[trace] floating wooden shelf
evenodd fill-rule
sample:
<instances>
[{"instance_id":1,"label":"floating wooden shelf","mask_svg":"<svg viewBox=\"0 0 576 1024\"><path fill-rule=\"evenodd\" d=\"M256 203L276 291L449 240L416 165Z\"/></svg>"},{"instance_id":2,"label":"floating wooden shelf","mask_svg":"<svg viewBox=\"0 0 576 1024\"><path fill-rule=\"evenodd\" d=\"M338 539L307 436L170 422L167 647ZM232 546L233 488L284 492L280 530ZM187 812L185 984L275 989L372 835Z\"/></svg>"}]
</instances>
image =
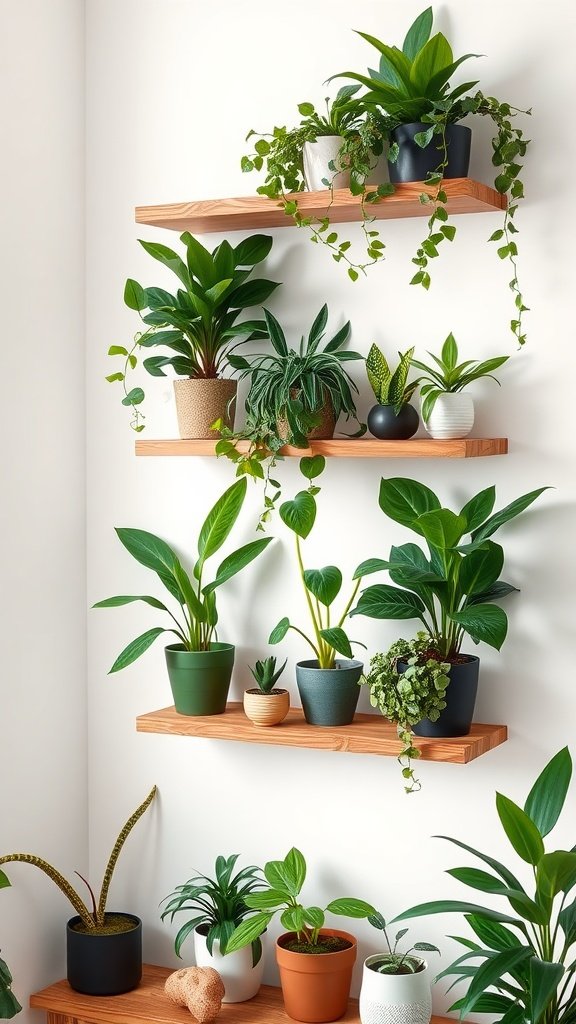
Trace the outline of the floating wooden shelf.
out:
<instances>
[{"instance_id":1,"label":"floating wooden shelf","mask_svg":"<svg viewBox=\"0 0 576 1024\"><path fill-rule=\"evenodd\" d=\"M293 219L284 213L282 203L264 196L254 195L246 197L232 198L136 207L136 223L181 231L188 230L194 233L223 232L293 226ZM447 207L450 214L497 212L506 209L506 198L491 187L469 178L444 179L443 186L448 198ZM430 216L429 204L421 203L419 198L422 193L433 195L435 189L420 182L397 184L395 193L369 206L370 213L377 220ZM356 222L361 221L361 197L353 196L348 189L334 190L334 198L328 213L331 223ZM304 216L325 217L330 201L329 190L295 193L291 196L298 202L299 209Z\"/></svg>"},{"instance_id":2,"label":"floating wooden shelf","mask_svg":"<svg viewBox=\"0 0 576 1024\"><path fill-rule=\"evenodd\" d=\"M135 721L138 732L191 736L250 743L300 747L397 757L401 749L395 726L388 723L378 714L357 714L352 725L339 727L318 727L307 725L301 709L292 709L283 723L273 727L257 727L246 718L241 703L228 703L226 714L198 717L180 715L171 707L139 716ZM415 738L414 743L420 749L422 759L460 764L471 761L506 741L507 737L507 726L473 724L471 733L466 737L438 739Z\"/></svg>"},{"instance_id":3,"label":"floating wooden shelf","mask_svg":"<svg viewBox=\"0 0 576 1024\"><path fill-rule=\"evenodd\" d=\"M148 965L144 965L142 981L138 988L122 995L109 997L96 997L84 995L72 990L66 981L60 981L31 996L30 1007L47 1010L49 1024L72 1024L88 1022L92 1024L145 1024L150 1021L156 1024L189 1024L193 1019L187 1009L175 1006L164 994L164 982L172 969ZM226 1024L291 1024L291 1020L285 1012L280 988L271 986L263 986L254 999L241 1003L223 1003L219 1019ZM358 1000L350 1000L348 1012L340 1019L343 1024L359 1024ZM433 1016L430 1024L455 1024L449 1018Z\"/></svg>"},{"instance_id":4,"label":"floating wooden shelf","mask_svg":"<svg viewBox=\"0 0 576 1024\"><path fill-rule=\"evenodd\" d=\"M413 439L405 441L382 441L374 438L362 439L336 439L312 441L308 450L287 446L280 451L284 456L299 457L312 454L320 454L329 457L376 458L471 458L504 455L508 453L508 438L468 438L452 440L437 440L430 438ZM179 439L157 440L138 440L134 443L137 456L214 456L216 442L211 440L183 440ZM248 450L248 442L239 442L238 449L242 451Z\"/></svg>"}]
</instances>

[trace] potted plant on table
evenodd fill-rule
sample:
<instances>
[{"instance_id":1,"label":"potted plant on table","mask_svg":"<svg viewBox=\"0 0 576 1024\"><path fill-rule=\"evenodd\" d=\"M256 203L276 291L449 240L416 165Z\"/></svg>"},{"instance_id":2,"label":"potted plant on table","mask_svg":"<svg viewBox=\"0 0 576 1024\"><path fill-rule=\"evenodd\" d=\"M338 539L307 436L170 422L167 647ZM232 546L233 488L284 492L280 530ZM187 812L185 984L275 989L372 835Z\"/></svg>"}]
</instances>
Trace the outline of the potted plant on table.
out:
<instances>
[{"instance_id":1,"label":"potted plant on table","mask_svg":"<svg viewBox=\"0 0 576 1024\"><path fill-rule=\"evenodd\" d=\"M427 551L412 543L392 547L387 560L371 559L361 564L356 571L357 578L383 570L388 571L394 586L384 584L371 586L364 590L350 615L366 615L372 618L399 620L419 619L425 627L425 637L408 646L400 657L393 653L397 671L380 679L377 671L370 681L373 695L384 714L388 700L385 692L390 686L397 687L413 656L415 665L426 668L428 661L439 663L451 680L445 695L446 707L434 722L426 718L411 727L417 735L442 737L466 735L470 730L478 682L479 658L461 651L465 636L500 650L507 634L507 616L495 602L518 589L500 578L504 560L503 548L491 539L498 529L527 509L546 488L540 488L523 495L495 513L495 487L488 487L471 498L457 513L445 508L432 490L419 482L402 478L381 479L379 505L387 517L413 531L427 543ZM435 668L430 679L430 689L434 686Z\"/></svg>"},{"instance_id":2,"label":"potted plant on table","mask_svg":"<svg viewBox=\"0 0 576 1024\"><path fill-rule=\"evenodd\" d=\"M421 413L425 428L431 437L439 439L461 438L467 436L472 429L474 421L474 406L471 396L464 392L471 383L487 376L499 383L492 373L508 360L508 356L496 357L480 362L471 359L458 364L458 346L451 332L443 344L440 358L429 352L435 367L411 358L411 364L423 374L418 380L422 402Z\"/></svg>"},{"instance_id":3,"label":"potted plant on table","mask_svg":"<svg viewBox=\"0 0 576 1024\"><path fill-rule=\"evenodd\" d=\"M544 840L557 823L562 811L572 775L572 762L568 749L564 748L553 757L536 780L523 807L500 793L496 794L496 808L504 833L520 860L519 867L529 866L529 880L526 884L506 865L462 841L440 836L478 859L483 867L456 867L446 873L474 890L504 898L504 908L498 909L460 900L437 900L416 906L398 916L396 921L442 913L459 913L473 932L474 939L456 937L465 950L439 977L455 978L453 984L464 983L467 991L450 1008L464 1018L471 1013L488 1013L509 1024L572 1024L576 1011L576 992L574 962L576 939L576 902L570 902L576 881L576 854L575 849L546 851Z\"/></svg>"},{"instance_id":4,"label":"potted plant on table","mask_svg":"<svg viewBox=\"0 0 576 1024\"><path fill-rule=\"evenodd\" d=\"M369 956L364 962L359 1004L361 1024L429 1024L432 1008L430 973L427 962L419 956L413 956L414 952L439 952L438 947L426 942L417 942L403 953L398 952L399 944L409 930L405 928L397 932L392 943L388 937L386 920L378 912L368 917L368 921L385 936L387 950Z\"/></svg>"},{"instance_id":5,"label":"potted plant on table","mask_svg":"<svg viewBox=\"0 0 576 1024\"><path fill-rule=\"evenodd\" d=\"M126 822L119 834L106 867L98 901L88 882L80 875L88 888L92 905L90 910L70 883L46 861L33 854L17 853L0 856L0 866L12 862L28 863L40 869L56 884L69 901L77 914L67 922L67 976L70 986L76 991L95 996L117 995L134 989L139 984L142 973L142 922L136 915L107 911L107 904L109 888L120 852L133 827L152 802L157 791L154 786L148 796ZM0 869L0 888L9 885L6 875Z\"/></svg>"},{"instance_id":6,"label":"potted plant on table","mask_svg":"<svg viewBox=\"0 0 576 1024\"><path fill-rule=\"evenodd\" d=\"M133 529L116 529L118 538L131 555L141 564L154 571L179 606L179 618L173 615L163 602L152 596L117 596L95 603L94 608L111 608L141 601L169 615L173 622L169 628L157 627L150 629L130 643L119 655L110 669L110 674L124 669L142 655L161 634L172 633L178 638L178 643L168 645L165 650L167 666L177 713L188 715L205 715L220 714L225 711L234 660L234 645L213 640L218 621L215 591L249 564L266 548L272 538L263 538L249 542L223 559L212 582L204 583L205 564L224 544L238 518L245 498L247 484L245 478L237 481L225 491L208 514L201 528L197 544L197 555L192 576L187 573L176 554L164 540L149 532Z\"/></svg>"},{"instance_id":7,"label":"potted plant on table","mask_svg":"<svg viewBox=\"0 0 576 1024\"><path fill-rule=\"evenodd\" d=\"M353 658L351 643L343 627L361 585L361 576L357 569L351 594L340 616L334 620L331 616L331 609L342 588L342 572L335 566L329 565L319 569L304 569L301 541L309 536L316 518L316 495L320 489L313 482L323 471L325 464L323 455L300 459L300 470L309 483L308 489L299 492L292 501L284 502L280 507L280 516L285 525L294 533L299 572L313 629L313 639L308 636L287 617L282 618L270 634L269 644L280 643L291 629L299 634L311 648L314 658L296 663L296 678L305 718L309 724L320 726L345 726L353 721L359 695L358 681L363 669L363 663ZM342 659L336 658L337 653L343 655Z\"/></svg>"},{"instance_id":8,"label":"potted plant on table","mask_svg":"<svg viewBox=\"0 0 576 1024\"><path fill-rule=\"evenodd\" d=\"M250 866L233 873L239 855L226 857L218 856L215 865L215 879L199 873L180 886L163 902L169 901L161 915L162 921L169 917L171 924L176 914L185 913L189 918L179 930L175 940L175 953L180 957L183 943L193 932L196 966L214 968L222 979L225 989L224 1002L233 1003L246 1001L256 995L261 985L264 960L261 940L259 936L243 948L228 954L228 941L236 928L253 914L246 902L247 897L263 888L264 881L258 867Z\"/></svg>"},{"instance_id":9,"label":"potted plant on table","mask_svg":"<svg viewBox=\"0 0 576 1024\"><path fill-rule=\"evenodd\" d=\"M247 905L258 912L251 918L246 919L233 933L228 942L228 952L243 948L262 934L277 913L286 932L276 940L276 953L286 1013L295 1020L309 1022L326 1022L338 1020L347 1010L353 968L357 953L356 938L349 933L324 927L326 912L356 919L366 918L377 912L370 904L352 897L332 901L325 909L304 906L299 899L306 877L306 862L301 852L293 847L284 860L267 862L263 870L269 887L246 897Z\"/></svg>"},{"instance_id":10,"label":"potted plant on table","mask_svg":"<svg viewBox=\"0 0 576 1024\"><path fill-rule=\"evenodd\" d=\"M400 359L396 369L392 372L385 357L379 348L373 343L366 359L366 373L376 399L377 404L370 409L367 419L368 429L376 438L386 440L403 440L412 437L418 428L419 422L418 413L409 403L418 385L418 381L408 384L407 380L414 351L414 346L403 354L399 352Z\"/></svg>"},{"instance_id":11,"label":"potted plant on table","mask_svg":"<svg viewBox=\"0 0 576 1024\"><path fill-rule=\"evenodd\" d=\"M124 301L129 308L139 313L145 326L143 332L137 334L131 350L113 344L108 354L124 359L123 369L107 376L110 382L121 382L124 393L122 404L131 408L133 415L131 426L139 432L143 429L141 406L145 396L141 387L128 388L127 377L137 364L138 356L150 349L163 349L166 354L148 356L143 362L144 369L154 377L164 377L169 366L176 374L174 385L179 429L181 438L214 438L219 435L210 428L218 418L233 426L236 381L222 376L229 352L246 340L266 337L264 323L260 320L237 321L242 311L266 301L279 284L262 278L248 280L255 266L266 258L272 246L272 238L264 235L248 236L234 248L225 239L211 253L187 231L180 236L185 248L184 259L163 244L139 240L146 252L174 273L180 285L174 295L160 287L144 288L131 278L125 284Z\"/></svg>"},{"instance_id":12,"label":"potted plant on table","mask_svg":"<svg viewBox=\"0 0 576 1024\"><path fill-rule=\"evenodd\" d=\"M12 991L12 976L7 964L4 960L0 958L0 1019L11 1019L21 1011L22 1007ZM9 883L4 874L0 871L0 888L7 886Z\"/></svg>"},{"instance_id":13,"label":"potted plant on table","mask_svg":"<svg viewBox=\"0 0 576 1024\"><path fill-rule=\"evenodd\" d=\"M286 659L280 668L276 670L276 657L272 656L257 662L250 670L257 684L256 688L247 689L244 694L243 706L246 716L256 725L266 727L280 724L286 717L290 708L290 695L288 689L276 688L276 684L287 663Z\"/></svg>"}]
</instances>

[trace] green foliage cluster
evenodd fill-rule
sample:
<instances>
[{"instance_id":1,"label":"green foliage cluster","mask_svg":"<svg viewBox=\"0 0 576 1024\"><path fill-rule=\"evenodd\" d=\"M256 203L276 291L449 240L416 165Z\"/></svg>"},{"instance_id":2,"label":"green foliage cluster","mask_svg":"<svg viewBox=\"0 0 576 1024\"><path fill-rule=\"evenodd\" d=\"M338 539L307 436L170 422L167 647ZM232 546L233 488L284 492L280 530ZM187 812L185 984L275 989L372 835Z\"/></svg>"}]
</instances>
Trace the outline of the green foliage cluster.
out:
<instances>
[{"instance_id":1,"label":"green foliage cluster","mask_svg":"<svg viewBox=\"0 0 576 1024\"><path fill-rule=\"evenodd\" d=\"M499 384L498 380L491 374L508 360L508 356L497 357L481 362L470 359L458 364L458 347L454 336L450 332L443 345L440 358L429 352L429 354L436 365L430 366L418 360L412 359L411 364L423 373L414 386L420 386L420 394L423 399L422 408L422 419L427 422L440 395L444 393L455 393L464 390L470 383L483 377L490 377Z\"/></svg>"},{"instance_id":2,"label":"green foliage cluster","mask_svg":"<svg viewBox=\"0 0 576 1024\"><path fill-rule=\"evenodd\" d=\"M383 353L376 345L372 344L366 360L366 372L376 400L380 405L392 405L397 416L405 405L409 403L418 385L418 380L407 385L407 379L412 363L414 346L404 353L398 353L400 358L396 369L392 372Z\"/></svg>"},{"instance_id":3,"label":"green foliage cluster","mask_svg":"<svg viewBox=\"0 0 576 1024\"><path fill-rule=\"evenodd\" d=\"M389 939L387 931L388 926L381 913L377 912L367 918L369 923L378 930L383 932L388 949L374 965L379 973L390 975L409 974L417 973L423 966L423 959L409 955L415 950L421 952L440 952L436 946L426 942L417 942L403 953L398 953L398 946L403 937L407 934L409 929L405 928L397 931L393 944Z\"/></svg>"},{"instance_id":4,"label":"green foliage cluster","mask_svg":"<svg viewBox=\"0 0 576 1024\"><path fill-rule=\"evenodd\" d=\"M175 624L169 628L154 627L132 641L120 654L110 670L110 674L121 670L139 658L162 633L174 633L186 651L209 651L218 620L216 590L249 564L267 547L272 538L263 538L247 543L224 558L210 583L203 583L205 564L224 544L237 520L245 500L247 483L244 477L230 486L218 500L208 514L201 528L197 544L197 556L191 576L187 573L176 554L164 540L149 532L135 529L119 528L115 530L122 544L139 563L155 572L164 586L180 606L180 619L173 615L163 602L152 596L117 596L95 603L94 608L120 607L140 600L156 609L167 613Z\"/></svg>"},{"instance_id":5,"label":"green foliage cluster","mask_svg":"<svg viewBox=\"0 0 576 1024\"><path fill-rule=\"evenodd\" d=\"M199 873L180 886L162 902L169 901L161 916L162 921L169 917L171 924L176 914L192 915L179 930L175 939L175 953L180 957L183 943L194 930L199 927L206 930L206 942L208 950L212 956L214 941L218 942L220 954L225 955L230 937L243 920L253 913L246 903L248 897L264 887L260 868L253 865L242 869L233 874L239 855L235 854L228 857L218 856L215 863L215 879ZM258 963L262 954L261 940L257 938L252 942L253 966Z\"/></svg>"},{"instance_id":6,"label":"green foliage cluster","mask_svg":"<svg viewBox=\"0 0 576 1024\"><path fill-rule=\"evenodd\" d=\"M0 958L0 1019L10 1019L17 1015L23 1008L12 991L12 976L7 964L4 960Z\"/></svg>"},{"instance_id":7,"label":"green foliage cluster","mask_svg":"<svg viewBox=\"0 0 576 1024\"><path fill-rule=\"evenodd\" d=\"M438 976L453 978L453 986L464 982L467 992L449 1008L464 1018L472 1012L495 1014L503 1024L572 1024L576 1018L576 900L572 899L576 882L576 848L547 852L544 841L561 816L572 775L572 762L568 749L563 747L549 762L537 779L522 807L501 793L496 794L496 810L506 838L521 861L520 867L528 866L530 882L526 887L513 871L498 860L456 839L440 836L475 857L487 868L461 867L450 869L447 873L473 890L491 894L506 901L502 911L466 901L437 900L416 906L398 916L397 921L440 913L461 914L473 932L474 938L454 936L466 951Z\"/></svg>"},{"instance_id":8,"label":"green foliage cluster","mask_svg":"<svg viewBox=\"0 0 576 1024\"><path fill-rule=\"evenodd\" d=\"M236 951L251 943L264 932L276 914L279 913L282 925L287 931L296 933L298 939L313 946L317 944L320 930L324 925L326 912L357 919L366 918L377 913L369 903L353 898L334 899L324 910L318 907L304 907L299 897L306 878L306 864L303 854L293 847L282 861L269 861L264 868L264 875L268 885L263 891L246 896L246 904L257 913L240 924L228 941L228 952Z\"/></svg>"},{"instance_id":9,"label":"green foliage cluster","mask_svg":"<svg viewBox=\"0 0 576 1024\"><path fill-rule=\"evenodd\" d=\"M263 660L256 661L255 666L249 668L258 686L262 693L268 694L274 689L277 682L286 667L287 659L279 669L276 669L276 656L271 656Z\"/></svg>"}]
</instances>

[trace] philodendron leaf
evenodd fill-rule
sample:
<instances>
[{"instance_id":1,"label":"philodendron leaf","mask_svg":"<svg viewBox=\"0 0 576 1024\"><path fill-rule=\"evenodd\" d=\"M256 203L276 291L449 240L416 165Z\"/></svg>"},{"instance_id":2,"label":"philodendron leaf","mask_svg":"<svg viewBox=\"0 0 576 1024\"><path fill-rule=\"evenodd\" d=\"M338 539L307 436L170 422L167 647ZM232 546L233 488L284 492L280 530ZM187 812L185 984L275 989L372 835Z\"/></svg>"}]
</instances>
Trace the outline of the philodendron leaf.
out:
<instances>
[{"instance_id":1,"label":"philodendron leaf","mask_svg":"<svg viewBox=\"0 0 576 1024\"><path fill-rule=\"evenodd\" d=\"M555 755L544 769L534 784L525 803L524 810L532 820L543 838L553 829L563 808L572 773L572 761L568 748L565 747Z\"/></svg>"},{"instance_id":2,"label":"philodendron leaf","mask_svg":"<svg viewBox=\"0 0 576 1024\"><path fill-rule=\"evenodd\" d=\"M492 485L477 494L464 505L459 514L467 521L467 532L471 532L477 529L486 520L493 510L496 494L495 487Z\"/></svg>"},{"instance_id":3,"label":"philodendron leaf","mask_svg":"<svg viewBox=\"0 0 576 1024\"><path fill-rule=\"evenodd\" d=\"M420 532L431 545L442 550L448 549L456 546L466 530L466 520L462 517L455 515L450 509L440 508L425 513L418 517L415 524Z\"/></svg>"},{"instance_id":4,"label":"philodendron leaf","mask_svg":"<svg viewBox=\"0 0 576 1024\"><path fill-rule=\"evenodd\" d=\"M321 475L324 470L326 461L325 457L321 455L314 455L309 457L307 456L300 459L299 467L301 472L306 479L311 480Z\"/></svg>"},{"instance_id":5,"label":"philodendron leaf","mask_svg":"<svg viewBox=\"0 0 576 1024\"><path fill-rule=\"evenodd\" d=\"M322 909L318 907L310 907L308 908L304 908L304 914L305 922L312 927L317 929L322 928L325 922L325 915Z\"/></svg>"},{"instance_id":6,"label":"philodendron leaf","mask_svg":"<svg viewBox=\"0 0 576 1024\"><path fill-rule=\"evenodd\" d=\"M284 616L270 634L268 642L271 646L282 641L290 628L290 622L288 618Z\"/></svg>"},{"instance_id":7,"label":"philodendron leaf","mask_svg":"<svg viewBox=\"0 0 576 1024\"><path fill-rule=\"evenodd\" d=\"M320 631L321 637L336 651L341 654L346 658L353 659L353 654L350 642L344 631L341 627L331 627Z\"/></svg>"},{"instance_id":8,"label":"philodendron leaf","mask_svg":"<svg viewBox=\"0 0 576 1024\"><path fill-rule=\"evenodd\" d=\"M360 614L379 619L406 619L421 618L424 611L424 604L415 594L385 584L370 587L363 591L356 607L350 614L353 615Z\"/></svg>"},{"instance_id":9,"label":"philodendron leaf","mask_svg":"<svg viewBox=\"0 0 576 1024\"><path fill-rule=\"evenodd\" d=\"M298 895L304 884L306 877L306 864L304 856L297 848L293 847L286 856L284 863L287 876L294 881Z\"/></svg>"},{"instance_id":10,"label":"philodendron leaf","mask_svg":"<svg viewBox=\"0 0 576 1024\"><path fill-rule=\"evenodd\" d=\"M316 503L313 496L307 491L302 491L297 494L293 500L285 502L281 505L279 510L280 516L285 525L300 537L304 539L308 536L312 529L315 521L316 513Z\"/></svg>"},{"instance_id":11,"label":"philodendron leaf","mask_svg":"<svg viewBox=\"0 0 576 1024\"><path fill-rule=\"evenodd\" d=\"M498 606L490 604L474 604L461 611L450 615L451 620L462 626L467 633L477 642L483 641L499 651L507 635L507 616Z\"/></svg>"},{"instance_id":12,"label":"philodendron leaf","mask_svg":"<svg viewBox=\"0 0 576 1024\"><path fill-rule=\"evenodd\" d=\"M536 866L544 854L544 847L541 835L532 820L525 811L504 795L496 793L496 808L506 835L518 855L529 864Z\"/></svg>"},{"instance_id":13,"label":"philodendron leaf","mask_svg":"<svg viewBox=\"0 0 576 1024\"><path fill-rule=\"evenodd\" d=\"M148 299L145 291L133 278L126 281L124 292L124 303L131 309L139 312L148 306Z\"/></svg>"},{"instance_id":14,"label":"philodendron leaf","mask_svg":"<svg viewBox=\"0 0 576 1024\"><path fill-rule=\"evenodd\" d=\"M419 482L403 478L383 478L380 485L379 500L380 507L387 516L396 522L408 527L421 534L421 530L417 523L418 518L423 514L441 508L440 502L436 495L427 487Z\"/></svg>"},{"instance_id":15,"label":"philodendron leaf","mask_svg":"<svg viewBox=\"0 0 576 1024\"><path fill-rule=\"evenodd\" d=\"M326 566L321 569L315 569L305 570L304 575L304 581L307 588L322 604L328 607L332 604L340 591L342 584L342 574L336 566Z\"/></svg>"},{"instance_id":16,"label":"philodendron leaf","mask_svg":"<svg viewBox=\"0 0 576 1024\"><path fill-rule=\"evenodd\" d=\"M269 861L264 868L264 874L266 879L272 887L284 892L293 897L298 896L305 878L306 868L305 861L302 854L296 848L292 848L283 861Z\"/></svg>"}]
</instances>

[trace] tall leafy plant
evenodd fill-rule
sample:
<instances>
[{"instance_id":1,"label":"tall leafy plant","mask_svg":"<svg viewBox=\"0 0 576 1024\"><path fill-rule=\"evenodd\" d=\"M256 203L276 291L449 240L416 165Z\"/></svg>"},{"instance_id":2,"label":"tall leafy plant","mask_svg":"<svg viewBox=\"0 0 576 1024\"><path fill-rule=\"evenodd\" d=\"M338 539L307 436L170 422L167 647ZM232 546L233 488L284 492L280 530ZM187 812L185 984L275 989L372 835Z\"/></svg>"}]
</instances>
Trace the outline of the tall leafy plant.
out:
<instances>
[{"instance_id":1,"label":"tall leafy plant","mask_svg":"<svg viewBox=\"0 0 576 1024\"><path fill-rule=\"evenodd\" d=\"M492 895L504 901L504 909L496 909L472 902L456 900L437 900L415 906L397 917L397 921L440 913L461 914L475 938L454 936L466 951L438 976L453 978L453 985L464 984L467 991L449 1008L464 1017L472 1012L496 1014L504 1024L572 1024L576 1018L576 901L573 897L576 880L576 848L547 851L544 841L560 818L572 776L572 762L568 748L563 748L551 759L537 779L522 807L502 794L496 793L496 809L504 834L519 859L518 866L513 868L457 839L440 836L479 860L482 867L455 867L446 872L473 890ZM516 875L519 868L528 874L528 883Z\"/></svg>"}]
</instances>

